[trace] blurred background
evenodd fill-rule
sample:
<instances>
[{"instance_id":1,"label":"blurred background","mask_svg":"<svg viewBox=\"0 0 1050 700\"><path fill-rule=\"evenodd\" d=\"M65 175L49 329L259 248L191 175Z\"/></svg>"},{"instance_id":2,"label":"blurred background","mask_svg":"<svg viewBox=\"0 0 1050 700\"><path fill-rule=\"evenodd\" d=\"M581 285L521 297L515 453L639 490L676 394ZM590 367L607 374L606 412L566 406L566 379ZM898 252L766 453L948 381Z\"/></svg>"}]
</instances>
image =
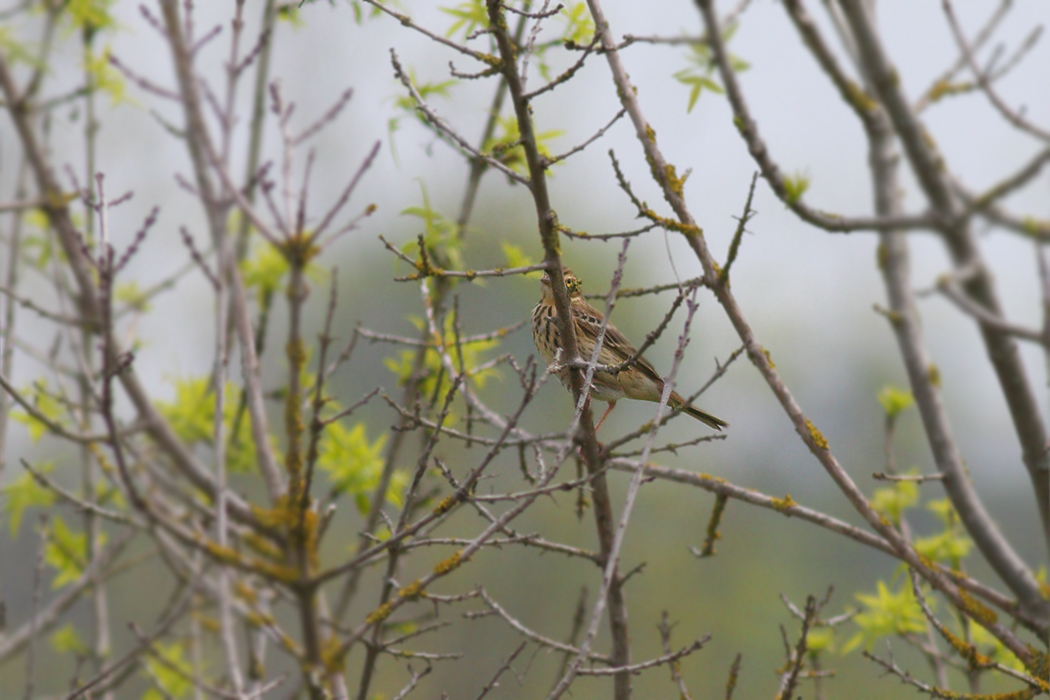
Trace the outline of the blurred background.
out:
<instances>
[{"instance_id":1,"label":"blurred background","mask_svg":"<svg viewBox=\"0 0 1050 700\"><path fill-rule=\"evenodd\" d=\"M449 61L468 73L467 60L384 16L356 24L350 2L305 5L294 22L278 23L272 72L285 98L296 103L296 131L322 115L346 87L355 92L343 114L312 141L318 154L309 201L315 218L330 205L377 141L382 150L350 203L354 213L375 202L379 210L325 252L319 266L339 269L338 335L348 339L356 323L383 333L415 335L410 316L422 315L418 285L393 281L409 270L384 249L379 234L401 246L423 232L420 220L402 212L424 203L454 220L467 178L467 162L395 104L405 93L392 75L391 48L419 83L449 81ZM627 587L635 661L661 653L656 624L667 609L677 647L709 633L713 639L681 667L695 698L720 697L733 656L744 653L738 697L772 697L784 658L779 623L795 638L798 627L778 598L782 593L798 604L835 586L829 615L858 604L853 596L896 574L896 562L801 521L729 502L716 557L698 561L687 548L701 544L714 497L695 489L655 481L642 490L625 547L623 569L646 565ZM828 234L797 221L759 180L751 222L734 269L733 289L748 319L802 407L826 436L840 461L869 494L876 487L870 473L882 470L883 414L875 395L885 385L907 386L888 322L872 308L885 303L872 233ZM862 130L805 50L779 2L755 0L741 17L729 49L751 66L739 78L760 131L782 169L809 177L808 204L843 215L871 213L871 189ZM1032 567L1046 566L1044 539L1010 419L974 324L940 296L921 299L926 340L941 377L955 438L991 514ZM686 47L634 44L621 55L668 161L691 173L684 193L716 256L724 258L756 168L736 132L725 97L705 90L690 113L688 88L672 76L689 65ZM129 84L125 101L104 104L98 162L110 194L132 190L135 198L112 213L113 241L127 244L152 205L160 206L160 220L126 274L147 289L189 260L177 230L185 225L206 248L201 208L174 178L191 174L186 150L156 118L181 125L181 110ZM800 441L759 375L742 359L698 403L732 424L726 440L659 456L661 464L711 474L860 523ZM436 593L463 592L481 582L521 620L553 638L566 636L582 585L595 592L599 575L590 565L525 550L491 550L438 585ZM561 224L593 234L629 230L640 225L610 166L611 148L640 198L667 214L627 119L551 173L550 190ZM212 292L197 272L183 277L124 330L141 343L135 365L156 397L171 401L176 378L205 375L212 365ZM990 187L1029 160L1040 145L1004 124L982 95L943 99L922 115L953 172L973 191ZM916 100L959 56L938 2L881 5L879 25L908 95ZM497 619L463 620L456 609L440 612L455 623L448 635L419 643L417 649L466 652L465 660L439 662L415 697L473 697L521 640ZM506 264L501 243L510 241L535 261L543 257L530 196L492 171L485 176L464 248L465 268L480 269ZM552 153L565 152L608 122L620 107L604 60L592 58L577 78L533 103L538 130L562 132L549 143ZM1028 327L1041 327L1040 290L1032 241L987 227L980 239L1010 318ZM468 335L525 320L540 294L537 280L518 277L455 286ZM678 382L682 394L695 391L740 343L712 296L704 290ZM605 8L616 36L695 36L703 31L699 13L691 2L641 3L607 0ZM134 3L116 3L120 27L106 38L121 61L163 86L174 80L170 54ZM697 276L700 267L679 237L654 231L632 243L623 285L639 287ZM0 592L8 604L9 630L27 618L38 539L25 525L16 540L2 530ZM1036 123L1050 123L1050 48L1044 38L997 89ZM541 501L516 523L517 530L594 548L593 518L577 519L572 494ZM331 389L348 405L378 384L395 397L398 379L383 363L397 348L362 343ZM900 686L856 652L827 659L837 676L824 682L829 697L897 698ZM477 141L495 80L460 81L431 103L461 134ZM620 243L563 240L563 256L591 293L607 290ZM529 649L494 696L542 698L553 682L560 657ZM123 620L149 615L165 576L159 565L114 582L112 605ZM20 423L11 427L5 481L18 476L17 459L52 460L74 475L72 452L47 438L34 445ZM82 172L82 114L59 109L50 124L53 161ZM613 321L639 343L671 304L671 294L618 302ZM522 419L530 431L560 430L571 415L569 396L551 381ZM951 265L933 233L911 234L914 285L928 289ZM1045 2L1019 0L993 40L1011 49L1048 18ZM916 412L901 417L897 448L900 468L933 469ZM1049 216L1047 174L1006 201L1014 212L1040 218ZM0 123L0 189L9 200L19 147L7 116ZM653 406L625 401L602 429L606 437L626 432L652 418ZM481 393L496 409L511 411L519 398L516 378L506 370ZM218 87L228 48L228 29L200 53L199 68ZM347 505L327 543L333 559L353 544L361 520ZM405 1L400 9L442 35L454 21L434 4ZM377 400L356 414L373 440L398 419L394 412ZM636 678L636 698L675 698L666 668ZM79 56L70 49L54 65L55 92L78 83ZM647 356L662 371L669 369L683 313ZM480 488L500 491L520 483L516 459L507 457ZM390 698L407 678L403 665L386 660L374 689ZM312 281L310 338L320 331L330 277ZM195 9L199 34L225 20L230 3L200 3ZM45 346L53 330L30 312L19 311L19 333ZM535 352L526 329L520 329L491 354L510 353L520 362ZM21 691L24 668L19 660L0 668L0 697ZM956 10L971 35L985 20L992 4L960 3ZM1022 346L1034 386L1046 387L1046 362L1033 346ZM679 419L660 436L676 442L696 437L700 424ZM282 297L270 322L270 347L283 348L285 317ZM15 364L15 384L28 384L42 369L23 353ZM573 697L606 697L608 681L582 680ZM265 362L270 385L283 381L283 354L274 349ZM69 678L58 670L37 682L40 692L56 692ZM463 509L448 531L476 532L477 517ZM264 154L280 158L278 133L270 117ZM918 510L913 523L920 534L937 528L935 516ZM913 213L925 204L908 176L904 200ZM965 568L998 587L987 567L973 554ZM447 444L441 455L450 464L478 457ZM28 277L21 293L49 295L44 279ZM577 57L554 49L548 56L555 73ZM923 674L921 662L898 645L898 661ZM359 595L360 615L372 608L377 592ZM611 478L619 507L628 475ZM251 97L247 80L239 97L246 121ZM835 36L816 2L812 4L827 38ZM409 564L424 571L437 557L435 552ZM924 500L943 497L938 485L925 485ZM249 30L257 30L258 10L248 2ZM855 632L848 625L839 636L839 647ZM130 639L124 628L114 631L121 645ZM31 20L16 29L35 36Z\"/></svg>"}]
</instances>

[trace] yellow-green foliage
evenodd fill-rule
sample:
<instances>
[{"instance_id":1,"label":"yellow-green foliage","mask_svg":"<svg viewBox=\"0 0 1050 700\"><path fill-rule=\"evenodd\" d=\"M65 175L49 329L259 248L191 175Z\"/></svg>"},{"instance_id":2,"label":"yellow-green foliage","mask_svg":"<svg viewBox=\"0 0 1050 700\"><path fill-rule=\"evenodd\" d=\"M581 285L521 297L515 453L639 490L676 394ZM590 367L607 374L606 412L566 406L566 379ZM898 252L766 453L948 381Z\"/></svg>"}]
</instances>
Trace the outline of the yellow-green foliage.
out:
<instances>
[{"instance_id":1,"label":"yellow-green foliage","mask_svg":"<svg viewBox=\"0 0 1050 700\"><path fill-rule=\"evenodd\" d=\"M440 7L441 11L455 18L455 21L446 33L446 37L451 37L460 32L465 37L473 33L478 29L488 28L489 20L485 3L480 0L468 0L454 7Z\"/></svg>"},{"instance_id":2,"label":"yellow-green foliage","mask_svg":"<svg viewBox=\"0 0 1050 700\"><path fill-rule=\"evenodd\" d=\"M11 65L21 64L30 66L36 69L43 69L44 67L36 56L33 49L28 45L17 40L10 26L0 25L0 50Z\"/></svg>"},{"instance_id":3,"label":"yellow-green foliage","mask_svg":"<svg viewBox=\"0 0 1050 700\"><path fill-rule=\"evenodd\" d=\"M714 76L717 66L710 48L707 42L695 42L688 45L689 53L685 56L689 65L685 68L673 74L674 79L690 88L687 111L691 112L703 90L718 94L724 93L724 89L715 81ZM730 53L728 59L731 69L735 72L743 72L749 68L749 63ZM723 30L722 41L728 43L737 29L737 23L732 23Z\"/></svg>"},{"instance_id":4,"label":"yellow-green foliage","mask_svg":"<svg viewBox=\"0 0 1050 700\"><path fill-rule=\"evenodd\" d=\"M327 474L335 491L352 498L361 514L367 514L370 503L369 498L379 481L384 463L383 452L387 438L386 434L380 434L373 441L369 441L364 423L360 423L349 429L342 423L336 422L326 428L321 441L317 465ZM406 478L403 472L396 472L387 497L390 502L400 507Z\"/></svg>"},{"instance_id":5,"label":"yellow-green foliage","mask_svg":"<svg viewBox=\"0 0 1050 700\"><path fill-rule=\"evenodd\" d=\"M847 642L843 649L843 653L847 653L861 646L869 650L875 642L886 636L909 633L925 632L925 619L912 591L910 582L904 577L897 591L893 591L882 581L877 582L877 593L874 595L859 593L855 597L866 609L854 617L853 621L859 629L858 633Z\"/></svg>"},{"instance_id":6,"label":"yellow-green foliage","mask_svg":"<svg viewBox=\"0 0 1050 700\"><path fill-rule=\"evenodd\" d=\"M87 534L75 532L69 528L59 516L55 515L51 519L44 556L45 562L57 571L52 588L59 588L78 579L86 567L88 559ZM98 547L104 545L106 538L104 532L100 532L97 543Z\"/></svg>"},{"instance_id":7,"label":"yellow-green foliage","mask_svg":"<svg viewBox=\"0 0 1050 700\"><path fill-rule=\"evenodd\" d=\"M498 370L491 368L478 371L477 366L483 362L481 355L485 352L498 346L498 338L468 343L461 343L460 348L462 352L465 371L475 387L481 388L489 378L499 376ZM426 351L420 391L422 395L427 397L434 396L436 388L439 396L444 396L451 384L447 372L442 371L440 354L436 349L430 348ZM386 358L384 364L398 377L399 383L404 384L414 375L414 364L417 350L402 350L396 358ZM450 313L445 320L444 337L440 340L448 349L449 353L458 364L459 360L454 327L454 318ZM409 318L421 330L424 326L424 322L417 318ZM435 386L440 376L441 387Z\"/></svg>"},{"instance_id":8,"label":"yellow-green foliage","mask_svg":"<svg viewBox=\"0 0 1050 700\"><path fill-rule=\"evenodd\" d=\"M145 290L143 291L136 280L129 280L129 281L118 283L114 292L114 299L122 303L138 312L144 313L149 311L150 307Z\"/></svg>"},{"instance_id":9,"label":"yellow-green foliage","mask_svg":"<svg viewBox=\"0 0 1050 700\"><path fill-rule=\"evenodd\" d=\"M463 269L462 240L457 223L431 207L426 187L421 185L422 205L404 209L400 214L419 218L423 223L423 242L429 255L438 259L431 260L431 264L446 265L454 269ZM414 237L412 241L402 246L402 251L407 255L420 259L421 254L418 248L418 240Z\"/></svg>"},{"instance_id":10,"label":"yellow-green foliage","mask_svg":"<svg viewBox=\"0 0 1050 700\"><path fill-rule=\"evenodd\" d=\"M720 85L710 76L712 71L711 67L700 69L694 66L690 66L673 74L674 79L690 88L687 110L687 114L692 111L703 89L718 94L725 92ZM695 44L694 52L701 48L706 49L705 45Z\"/></svg>"},{"instance_id":11,"label":"yellow-green foliage","mask_svg":"<svg viewBox=\"0 0 1050 700\"><path fill-rule=\"evenodd\" d=\"M9 513L9 525L12 536L17 536L25 509L33 507L47 508L54 504L55 496L53 492L41 486L29 472L25 471L20 476L9 483L2 491L5 503L4 508ZM53 468L53 462L35 466L38 471L47 472Z\"/></svg>"},{"instance_id":12,"label":"yellow-green foliage","mask_svg":"<svg viewBox=\"0 0 1050 700\"><path fill-rule=\"evenodd\" d=\"M517 267L526 267L534 264L532 259L523 253L521 248L506 241L502 241L502 249L507 261L507 266L512 268ZM543 274L539 271L535 271L526 274L525 277L535 279L539 279Z\"/></svg>"},{"instance_id":13,"label":"yellow-green foliage","mask_svg":"<svg viewBox=\"0 0 1050 700\"><path fill-rule=\"evenodd\" d=\"M158 402L157 407L167 419L178 436L189 445L200 444L214 446L215 397L210 388L210 379L206 377L193 378L175 380L176 398L170 402ZM250 417L245 410L241 416L236 434L232 434L240 400L240 390L229 382L225 389L223 418L227 440L227 468L233 472L256 472L256 452L250 429Z\"/></svg>"},{"instance_id":14,"label":"yellow-green foliage","mask_svg":"<svg viewBox=\"0 0 1050 700\"><path fill-rule=\"evenodd\" d=\"M953 568L958 568L962 559L968 556L973 543L965 534L958 517L949 499L945 498L927 503L926 508L937 515L944 525L942 532L927 537L919 538L914 541L914 547L922 555L932 560L943 563Z\"/></svg>"},{"instance_id":15,"label":"yellow-green foliage","mask_svg":"<svg viewBox=\"0 0 1050 700\"><path fill-rule=\"evenodd\" d=\"M61 417L62 413L61 404L48 390L46 381L42 379L35 382L31 387L20 392L35 409L40 414L52 423L62 425ZM11 411L10 415L12 419L27 426L32 441L37 442L48 430L47 425L21 409L16 409Z\"/></svg>"},{"instance_id":16,"label":"yellow-green foliage","mask_svg":"<svg viewBox=\"0 0 1050 700\"><path fill-rule=\"evenodd\" d=\"M919 485L912 481L897 481L887 487L876 490L871 500L871 506L877 512L883 515L893 523L898 525L904 511L915 506L919 498ZM909 473L916 473L915 469Z\"/></svg>"},{"instance_id":17,"label":"yellow-green foliage","mask_svg":"<svg viewBox=\"0 0 1050 700\"><path fill-rule=\"evenodd\" d=\"M78 656L85 656L91 653L90 647L82 640L74 627L70 622L61 627L49 637L50 646L57 652L62 653L72 653Z\"/></svg>"},{"instance_id":18,"label":"yellow-green foliage","mask_svg":"<svg viewBox=\"0 0 1050 700\"><path fill-rule=\"evenodd\" d=\"M497 131L492 138L483 145L482 151L488 153L518 173L528 175L528 170L525 158L524 148L520 144L521 136L518 122L515 116L509 115L505 117L499 117L497 123ZM561 130L552 130L543 132L535 132L536 146L541 156L550 158L551 154L547 143L565 132Z\"/></svg>"},{"instance_id":19,"label":"yellow-green foliage","mask_svg":"<svg viewBox=\"0 0 1050 700\"><path fill-rule=\"evenodd\" d=\"M115 69L110 62L110 52L108 48L87 59L84 68L86 73L90 76L94 89L103 93L109 97L111 105L115 106L129 100L126 96L126 86L122 74Z\"/></svg>"},{"instance_id":20,"label":"yellow-green foliage","mask_svg":"<svg viewBox=\"0 0 1050 700\"><path fill-rule=\"evenodd\" d=\"M245 287L250 290L256 290L260 298L272 295L280 285L282 280L289 270L289 265L283 254L275 247L267 243L260 243L254 247L252 254L244 259L240 264L240 269Z\"/></svg>"},{"instance_id":21,"label":"yellow-green foliage","mask_svg":"<svg viewBox=\"0 0 1050 700\"><path fill-rule=\"evenodd\" d=\"M802 172L797 172L792 176L785 176L783 181L786 201L789 205L797 203L808 189L811 183L810 177L806 174Z\"/></svg>"},{"instance_id":22,"label":"yellow-green foliage","mask_svg":"<svg viewBox=\"0 0 1050 700\"><path fill-rule=\"evenodd\" d=\"M558 16L566 23L561 35L562 41L571 42L581 45L590 43L594 36L595 28L593 20L585 2L566 2Z\"/></svg>"},{"instance_id":23,"label":"yellow-green foliage","mask_svg":"<svg viewBox=\"0 0 1050 700\"><path fill-rule=\"evenodd\" d=\"M255 291L259 300L264 303L279 288L290 269L290 264L286 255L300 256L306 264L305 269L306 276L314 282L323 282L326 278L326 270L314 262L317 251L316 246L306 246L303 232L282 250L265 241L257 240L247 257L239 264L243 282L246 289ZM231 228L235 228L238 218L232 215L230 223Z\"/></svg>"},{"instance_id":24,"label":"yellow-green foliage","mask_svg":"<svg viewBox=\"0 0 1050 700\"><path fill-rule=\"evenodd\" d=\"M400 128L401 120L406 116L410 116L416 119L427 128L433 128L424 115L416 109L417 103L410 94L399 94L395 99L395 106L402 112L398 116L392 117L387 121L388 132L390 136L391 149L396 159L396 152L393 134ZM419 82L413 69L409 68L409 78L422 99L428 101L434 96L448 97L451 87L457 84L456 79L442 82ZM354 8L358 7L359 3L354 3Z\"/></svg>"},{"instance_id":25,"label":"yellow-green foliage","mask_svg":"<svg viewBox=\"0 0 1050 700\"><path fill-rule=\"evenodd\" d=\"M891 418L910 407L914 404L914 398L910 391L890 385L886 385L878 393L877 398L887 416Z\"/></svg>"},{"instance_id":26,"label":"yellow-green foliage","mask_svg":"<svg viewBox=\"0 0 1050 700\"><path fill-rule=\"evenodd\" d=\"M192 683L189 679L193 677L194 669L190 661L185 658L184 645L178 641L170 644L158 642L151 645L152 654L146 658L146 676L154 685L142 695L141 700L164 700L188 697L193 687Z\"/></svg>"},{"instance_id":27,"label":"yellow-green foliage","mask_svg":"<svg viewBox=\"0 0 1050 700\"><path fill-rule=\"evenodd\" d=\"M816 627L810 631L807 637L807 649L810 656L816 656L822 652L826 651L831 652L835 650L835 644L834 629L830 627Z\"/></svg>"},{"instance_id":28,"label":"yellow-green foliage","mask_svg":"<svg viewBox=\"0 0 1050 700\"><path fill-rule=\"evenodd\" d=\"M77 30L96 30L116 27L116 22L110 13L110 9L115 0L70 0L65 7L68 18Z\"/></svg>"}]
</instances>

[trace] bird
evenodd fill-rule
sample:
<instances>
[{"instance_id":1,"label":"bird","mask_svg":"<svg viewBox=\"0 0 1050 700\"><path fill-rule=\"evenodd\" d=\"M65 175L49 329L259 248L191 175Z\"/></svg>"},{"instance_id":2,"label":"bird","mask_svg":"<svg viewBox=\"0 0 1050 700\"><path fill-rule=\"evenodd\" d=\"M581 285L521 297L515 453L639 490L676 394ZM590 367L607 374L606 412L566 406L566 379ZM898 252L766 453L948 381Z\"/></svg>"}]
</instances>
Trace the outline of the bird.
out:
<instances>
[{"instance_id":1,"label":"bird","mask_svg":"<svg viewBox=\"0 0 1050 700\"><path fill-rule=\"evenodd\" d=\"M608 403L608 407L595 426L596 431L615 407L618 400L625 398L655 402L660 402L665 383L660 375L644 357L638 357L632 365L617 373L598 370L594 372L590 397ZM568 268L563 268L564 281L569 294L578 350L581 357L588 361L591 357L604 319L604 315L585 300L580 279ZM540 354L550 367L561 346L557 315L550 275L546 271L541 281L542 296L532 313L533 340ZM612 324L608 322L597 364L616 366L635 356L637 351L627 338ZM671 391L669 405L718 430L728 427L727 422L689 404L677 392ZM570 388L568 366L554 367L554 372L565 387Z\"/></svg>"}]
</instances>

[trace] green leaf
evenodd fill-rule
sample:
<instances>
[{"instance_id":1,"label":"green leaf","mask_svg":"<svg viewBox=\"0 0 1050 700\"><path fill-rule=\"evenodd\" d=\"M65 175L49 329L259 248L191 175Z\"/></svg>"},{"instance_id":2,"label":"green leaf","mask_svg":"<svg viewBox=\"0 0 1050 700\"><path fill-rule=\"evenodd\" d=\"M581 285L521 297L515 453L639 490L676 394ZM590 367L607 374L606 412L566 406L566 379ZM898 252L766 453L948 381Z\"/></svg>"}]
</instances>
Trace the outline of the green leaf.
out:
<instances>
[{"instance_id":1,"label":"green leaf","mask_svg":"<svg viewBox=\"0 0 1050 700\"><path fill-rule=\"evenodd\" d=\"M328 475L336 492L353 497L359 509L363 514L367 513L369 504L368 497L380 480L384 462L383 455L387 435L381 434L373 441L368 440L364 424L360 423L348 430L342 423L336 422L327 426L321 440L317 465Z\"/></svg>"},{"instance_id":2,"label":"green leaf","mask_svg":"<svg viewBox=\"0 0 1050 700\"><path fill-rule=\"evenodd\" d=\"M211 380L208 376L175 380L175 399L170 402L157 401L157 408L167 419L178 436L185 442L192 445L199 444L214 447L215 396L211 389ZM226 384L223 407L223 423L227 440L226 465L229 470L236 473L254 473L257 466L256 446L251 433L251 419L247 412L242 413L238 424L237 419L240 402L240 389L230 382ZM303 372L304 386L311 384L310 375ZM274 436L270 436L272 445ZM235 422L237 429L234 433Z\"/></svg>"},{"instance_id":3,"label":"green leaf","mask_svg":"<svg viewBox=\"0 0 1050 700\"><path fill-rule=\"evenodd\" d=\"M90 653L90 649L86 643L82 640L76 630L71 623L67 624L52 634L49 640L52 647L57 653L72 653L78 656L85 656Z\"/></svg>"},{"instance_id":4,"label":"green leaf","mask_svg":"<svg viewBox=\"0 0 1050 700\"><path fill-rule=\"evenodd\" d=\"M593 19L585 2L572 2L559 13L559 17L566 22L561 37L562 41L571 42L580 45L587 45L592 41L595 33L595 27Z\"/></svg>"},{"instance_id":5,"label":"green leaf","mask_svg":"<svg viewBox=\"0 0 1050 700\"><path fill-rule=\"evenodd\" d=\"M476 29L488 27L488 14L484 3L479 0L470 0L452 8L439 8L443 12L456 18L455 22L446 33L446 37L451 37L460 31L466 37L473 33Z\"/></svg>"},{"instance_id":6,"label":"green leaf","mask_svg":"<svg viewBox=\"0 0 1050 700\"><path fill-rule=\"evenodd\" d=\"M973 644L983 653L995 661L1020 672L1024 672L1027 670L1021 661L995 637L979 624L973 623L969 627Z\"/></svg>"},{"instance_id":7,"label":"green leaf","mask_svg":"<svg viewBox=\"0 0 1050 700\"><path fill-rule=\"evenodd\" d=\"M834 629L830 627L819 627L811 629L807 637L807 650L811 656L815 656L821 652L826 651L833 651L835 647L835 638Z\"/></svg>"},{"instance_id":8,"label":"green leaf","mask_svg":"<svg viewBox=\"0 0 1050 700\"><path fill-rule=\"evenodd\" d=\"M45 562L55 569L57 573L52 585L56 589L75 581L81 576L88 563L87 534L73 532L58 515L52 517L44 556ZM100 533L97 543L100 547L105 541L104 533Z\"/></svg>"},{"instance_id":9,"label":"green leaf","mask_svg":"<svg viewBox=\"0 0 1050 700\"><path fill-rule=\"evenodd\" d=\"M298 29L305 25L298 6L293 4L282 4L278 9L277 16L278 20L287 22L293 27ZM354 3L355 7L358 4Z\"/></svg>"},{"instance_id":10,"label":"green leaf","mask_svg":"<svg viewBox=\"0 0 1050 700\"><path fill-rule=\"evenodd\" d=\"M948 497L927 503L926 508L937 515L944 527L942 532L914 540L914 547L921 554L956 569L960 566L962 560L968 556L973 544L963 528L954 507Z\"/></svg>"},{"instance_id":11,"label":"green leaf","mask_svg":"<svg viewBox=\"0 0 1050 700\"><path fill-rule=\"evenodd\" d=\"M961 560L967 557L974 543L967 537L953 529L944 531L938 534L916 539L913 544L916 551L932 560L946 564L957 569Z\"/></svg>"},{"instance_id":12,"label":"green leaf","mask_svg":"<svg viewBox=\"0 0 1050 700\"><path fill-rule=\"evenodd\" d=\"M910 407L914 404L914 398L910 391L890 385L885 385L876 396L888 417L892 418L904 410Z\"/></svg>"},{"instance_id":13,"label":"green leaf","mask_svg":"<svg viewBox=\"0 0 1050 700\"><path fill-rule=\"evenodd\" d=\"M152 653L146 660L147 677L151 679L156 686L143 694L142 700L165 700L171 698L179 699L188 696L194 687L189 679L193 674L192 664L186 659L183 645L178 642L167 644L158 641L152 648ZM163 661L156 659L159 655Z\"/></svg>"},{"instance_id":14,"label":"green leaf","mask_svg":"<svg viewBox=\"0 0 1050 700\"><path fill-rule=\"evenodd\" d=\"M882 581L877 582L877 593L873 595L858 593L855 598L865 606L866 610L856 615L852 621L861 630L845 644L842 653L846 654L863 645L865 649L870 650L875 642L885 637L900 634L925 632L925 619L921 609L913 594L910 582L905 578L898 591L894 592Z\"/></svg>"},{"instance_id":15,"label":"green leaf","mask_svg":"<svg viewBox=\"0 0 1050 700\"><path fill-rule=\"evenodd\" d=\"M443 342L453 355L454 360L459 361L458 352L462 350L464 370L478 388L482 388L488 379L500 376L495 368L478 369L484 361L480 355L499 346L499 339L492 339L460 344L459 349L456 348L453 317L450 313L446 317ZM436 348L428 348L424 360L420 390L424 396L433 396L436 389L438 395L444 396L450 385L447 374L441 371L441 357ZM387 357L383 363L397 375L402 384L412 377L413 373L416 351L412 350L400 351L398 359ZM434 384L439 376L443 382L437 390Z\"/></svg>"},{"instance_id":16,"label":"green leaf","mask_svg":"<svg viewBox=\"0 0 1050 700\"><path fill-rule=\"evenodd\" d=\"M516 117L511 115L497 119L497 133L483 145L482 151L488 154L513 170L524 175L528 175L528 170L523 147L520 143L521 137L518 123ZM553 157L547 143L564 134L562 130L552 130L543 132L538 132L535 137L537 149L541 155L547 158Z\"/></svg>"},{"instance_id":17,"label":"green leaf","mask_svg":"<svg viewBox=\"0 0 1050 700\"><path fill-rule=\"evenodd\" d=\"M457 269L463 269L462 241L457 223L432 207L426 187L421 182L422 205L404 209L400 214L417 218L424 222L423 241L429 255L436 256L436 264ZM418 241L414 240L402 247L403 252L409 255L419 256Z\"/></svg>"},{"instance_id":18,"label":"green leaf","mask_svg":"<svg viewBox=\"0 0 1050 700\"><path fill-rule=\"evenodd\" d=\"M110 8L114 4L114 0L69 0L66 9L76 29L94 31L116 27L116 22L110 12Z\"/></svg>"},{"instance_id":19,"label":"green leaf","mask_svg":"<svg viewBox=\"0 0 1050 700\"><path fill-rule=\"evenodd\" d=\"M272 295L280 285L282 280L289 270L288 262L282 254L273 246L268 243L259 243L255 248L251 255L242 261L240 266L245 288L257 290L260 298Z\"/></svg>"},{"instance_id":20,"label":"green leaf","mask_svg":"<svg viewBox=\"0 0 1050 700\"><path fill-rule=\"evenodd\" d=\"M136 280L131 280L117 285L114 291L114 299L125 304L139 312L148 312L150 308L146 294L141 288Z\"/></svg>"},{"instance_id":21,"label":"green leaf","mask_svg":"<svg viewBox=\"0 0 1050 700\"><path fill-rule=\"evenodd\" d=\"M876 490L871 500L871 507L895 524L899 524L901 516L905 510L912 507L918 502L919 494L919 485L913 481L896 481L890 486ZM908 474L914 474L918 471L913 469Z\"/></svg>"},{"instance_id":22,"label":"green leaf","mask_svg":"<svg viewBox=\"0 0 1050 700\"><path fill-rule=\"evenodd\" d=\"M6 60L13 66L19 64L27 65L36 70L43 70L47 67L40 61L35 52L26 45L16 40L9 26L0 25L0 53L4 54Z\"/></svg>"},{"instance_id":23,"label":"green leaf","mask_svg":"<svg viewBox=\"0 0 1050 700\"><path fill-rule=\"evenodd\" d=\"M47 385L45 380L39 380L33 384L31 389L23 391L23 396L29 394L28 398L36 410L52 423L62 424L60 419L62 410L59 401L47 391ZM10 413L12 419L27 426L31 439L35 443L49 430L48 425L23 410L19 409Z\"/></svg>"},{"instance_id":24,"label":"green leaf","mask_svg":"<svg viewBox=\"0 0 1050 700\"><path fill-rule=\"evenodd\" d=\"M123 75L110 64L110 49L106 48L97 55L88 59L84 68L90 78L94 89L108 95L112 106L120 104L129 100L126 96L126 87Z\"/></svg>"},{"instance_id":25,"label":"green leaf","mask_svg":"<svg viewBox=\"0 0 1050 700\"><path fill-rule=\"evenodd\" d=\"M504 254L506 258L508 267L526 267L534 264L531 258L525 255L520 247L512 244L506 241L502 241L501 243ZM539 270L525 274L525 277L536 279L540 278L542 274Z\"/></svg>"},{"instance_id":26,"label":"green leaf","mask_svg":"<svg viewBox=\"0 0 1050 700\"><path fill-rule=\"evenodd\" d=\"M30 472L24 471L21 475L8 484L2 491L6 498L5 510L9 513L9 525L12 536L17 536L24 513L29 508L37 507L46 508L51 506L56 502L54 493L40 485ZM54 465L49 462L36 466L37 470L45 473L50 472Z\"/></svg>"},{"instance_id":27,"label":"green leaf","mask_svg":"<svg viewBox=\"0 0 1050 700\"><path fill-rule=\"evenodd\" d=\"M798 202L810 186L810 180L809 176L801 172L796 172L794 176L784 176L784 185L787 204L792 205Z\"/></svg>"},{"instance_id":28,"label":"green leaf","mask_svg":"<svg viewBox=\"0 0 1050 700\"><path fill-rule=\"evenodd\" d=\"M703 88L721 95L724 91L722 87L706 76L692 74L691 69L685 69L674 74L674 78L681 83L691 87L688 107L686 112L691 112L695 105Z\"/></svg>"},{"instance_id":29,"label":"green leaf","mask_svg":"<svg viewBox=\"0 0 1050 700\"><path fill-rule=\"evenodd\" d=\"M214 429L214 399L210 391L210 381L208 377L175 380L175 399L171 402L157 402L157 407L167 420L178 437L188 444L211 441Z\"/></svg>"}]
</instances>

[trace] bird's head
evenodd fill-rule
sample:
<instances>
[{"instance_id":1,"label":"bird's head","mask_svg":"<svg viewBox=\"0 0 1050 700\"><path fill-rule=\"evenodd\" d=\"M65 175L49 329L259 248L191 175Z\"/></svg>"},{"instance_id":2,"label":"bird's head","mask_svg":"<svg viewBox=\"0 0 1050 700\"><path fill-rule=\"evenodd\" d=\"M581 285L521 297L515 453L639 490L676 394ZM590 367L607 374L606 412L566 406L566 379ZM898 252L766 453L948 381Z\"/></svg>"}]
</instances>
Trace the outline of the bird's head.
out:
<instances>
[{"instance_id":1,"label":"bird's head","mask_svg":"<svg viewBox=\"0 0 1050 700\"><path fill-rule=\"evenodd\" d=\"M582 298L582 283L578 277L568 268L563 268L564 281L569 294L570 298ZM553 298L553 294L550 275L546 271L541 279L542 291L545 298Z\"/></svg>"}]
</instances>

